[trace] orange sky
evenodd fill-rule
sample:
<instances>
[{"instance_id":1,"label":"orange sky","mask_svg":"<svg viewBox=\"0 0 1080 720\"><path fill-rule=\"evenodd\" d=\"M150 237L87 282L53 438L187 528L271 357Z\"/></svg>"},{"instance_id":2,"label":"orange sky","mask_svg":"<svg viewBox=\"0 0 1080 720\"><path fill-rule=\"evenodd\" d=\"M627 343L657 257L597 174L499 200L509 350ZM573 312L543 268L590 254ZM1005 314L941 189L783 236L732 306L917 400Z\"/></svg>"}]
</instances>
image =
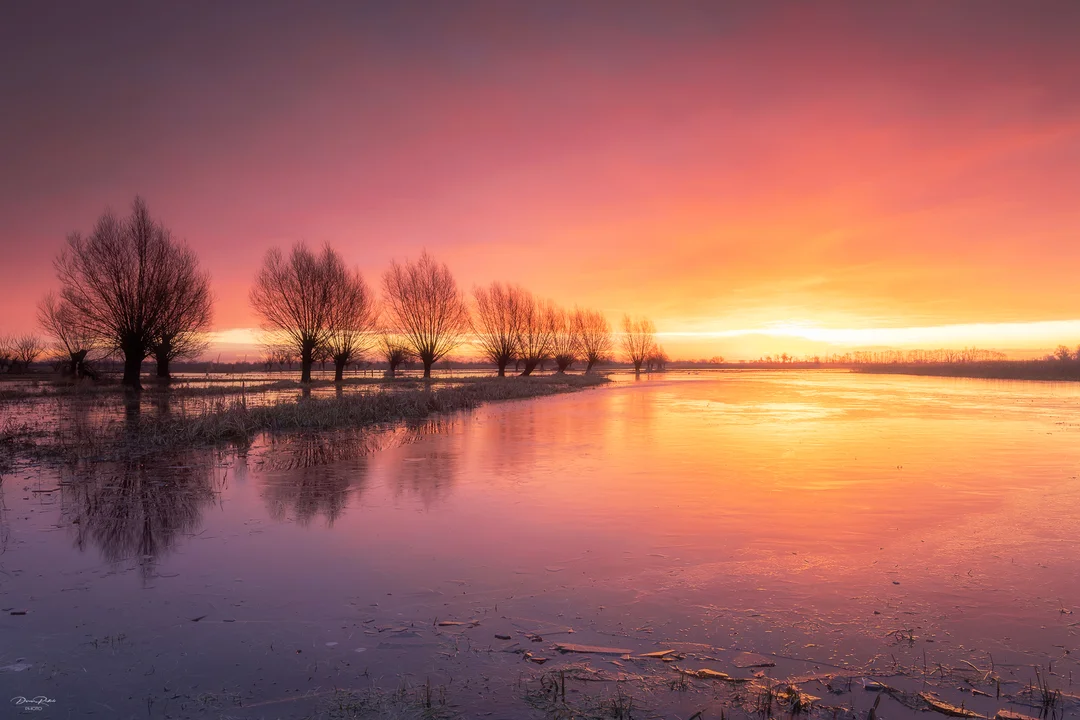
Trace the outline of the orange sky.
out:
<instances>
[{"instance_id":1,"label":"orange sky","mask_svg":"<svg viewBox=\"0 0 1080 720\"><path fill-rule=\"evenodd\" d=\"M401 4L391 8L239 2L224 5L115 3L116 12L26 4L0 30L0 150L0 286L4 287L0 333L30 330L37 299L54 284L51 263L68 231L88 229L105 205L123 210L136 192L197 251L214 276L219 332L254 327L246 290L267 247L302 240L333 243L374 282L391 258L414 258L424 247L448 263L464 287L496 279L519 282L560 302L652 316L672 356L740 356L863 345L932 346L967 344L1020 350L1080 343L1080 5L1073 3L689 3Z\"/></svg>"}]
</instances>

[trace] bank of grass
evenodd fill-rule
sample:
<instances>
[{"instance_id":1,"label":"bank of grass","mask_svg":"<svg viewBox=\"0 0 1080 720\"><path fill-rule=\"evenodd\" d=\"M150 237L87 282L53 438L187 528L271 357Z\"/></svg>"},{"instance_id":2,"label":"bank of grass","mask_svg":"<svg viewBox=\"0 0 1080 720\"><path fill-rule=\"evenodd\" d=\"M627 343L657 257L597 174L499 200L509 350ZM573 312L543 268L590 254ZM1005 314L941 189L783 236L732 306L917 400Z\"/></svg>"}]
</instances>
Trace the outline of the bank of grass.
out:
<instances>
[{"instance_id":1,"label":"bank of grass","mask_svg":"<svg viewBox=\"0 0 1080 720\"><path fill-rule=\"evenodd\" d=\"M1070 360L1041 360L1001 360L978 362L950 363L894 363L861 365L853 367L856 372L875 374L897 374L984 379L1059 381L1072 382L1080 381L1080 361Z\"/></svg>"},{"instance_id":2,"label":"bank of grass","mask_svg":"<svg viewBox=\"0 0 1080 720\"><path fill-rule=\"evenodd\" d=\"M347 393L332 397L303 398L266 405L249 406L241 395L210 403L197 412L143 413L104 425L92 424L61 428L51 433L32 433L24 427L13 424L0 433L0 449L37 459L58 459L127 457L227 444L245 444L261 433L324 432L422 420L432 415L472 409L489 402L531 398L570 392L605 384L610 380L600 375L554 375L550 376L474 379L432 384L418 382L386 384L373 392Z\"/></svg>"}]
</instances>

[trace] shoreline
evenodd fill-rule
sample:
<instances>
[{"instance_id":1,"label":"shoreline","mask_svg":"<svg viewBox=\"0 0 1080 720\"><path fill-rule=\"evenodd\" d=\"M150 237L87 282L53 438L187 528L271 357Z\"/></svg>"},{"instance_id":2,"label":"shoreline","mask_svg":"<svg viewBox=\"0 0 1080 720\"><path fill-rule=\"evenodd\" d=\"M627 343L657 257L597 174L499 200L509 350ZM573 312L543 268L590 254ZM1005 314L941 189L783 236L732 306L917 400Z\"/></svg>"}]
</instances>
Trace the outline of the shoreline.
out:
<instances>
[{"instance_id":1,"label":"shoreline","mask_svg":"<svg viewBox=\"0 0 1080 720\"><path fill-rule=\"evenodd\" d=\"M852 372L871 374L887 374L975 379L1018 380L1061 382L1080 382L1080 362L1063 361L1028 360L1030 361L1002 361L944 364L891 364L856 366L851 368Z\"/></svg>"},{"instance_id":2,"label":"shoreline","mask_svg":"<svg viewBox=\"0 0 1080 720\"><path fill-rule=\"evenodd\" d=\"M259 434L317 432L365 429L382 425L423 420L433 415L474 409L490 402L528 399L572 392L608 384L612 381L601 375L549 375L551 376L445 380L430 384L412 382L395 388L396 380L376 392L289 400L267 405L249 407L239 391L196 414L174 413L146 415L135 405L132 413L91 424L79 424L73 431L47 430L9 420L0 427L0 468L11 467L19 460L41 461L133 459L157 452L191 450L249 443Z\"/></svg>"}]
</instances>

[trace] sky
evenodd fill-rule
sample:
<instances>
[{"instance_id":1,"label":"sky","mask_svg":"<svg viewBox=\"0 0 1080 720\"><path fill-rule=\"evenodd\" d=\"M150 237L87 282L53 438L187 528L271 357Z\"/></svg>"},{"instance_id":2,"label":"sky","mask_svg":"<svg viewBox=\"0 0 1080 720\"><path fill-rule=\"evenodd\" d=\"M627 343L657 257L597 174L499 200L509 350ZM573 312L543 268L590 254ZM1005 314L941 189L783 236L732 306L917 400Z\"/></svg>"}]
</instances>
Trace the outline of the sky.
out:
<instances>
[{"instance_id":1,"label":"sky","mask_svg":"<svg viewBox=\"0 0 1080 720\"><path fill-rule=\"evenodd\" d=\"M258 323L247 302L248 287L268 247L331 243L376 286L389 261L416 258L424 248L449 265L464 290L496 279L519 283L562 304L601 308L614 323L625 313L651 316L670 355L684 358L814 352L862 346L923 347L974 345L1029 354L1080 338L1080 2L544 2L53 2L6 4L0 27L0 334L34 330L36 302L56 284L52 262L70 231L88 231L106 207L125 212L136 194L197 253L214 278L216 352L246 354Z\"/></svg>"}]
</instances>

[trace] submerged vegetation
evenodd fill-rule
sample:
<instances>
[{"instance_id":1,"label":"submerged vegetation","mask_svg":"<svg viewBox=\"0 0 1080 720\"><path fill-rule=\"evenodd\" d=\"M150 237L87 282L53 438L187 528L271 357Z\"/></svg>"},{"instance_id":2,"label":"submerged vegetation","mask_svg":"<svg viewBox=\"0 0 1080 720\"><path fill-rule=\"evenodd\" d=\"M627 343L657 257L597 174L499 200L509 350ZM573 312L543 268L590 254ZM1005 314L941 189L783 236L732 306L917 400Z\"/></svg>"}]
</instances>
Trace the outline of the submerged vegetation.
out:
<instances>
[{"instance_id":1,"label":"submerged vegetation","mask_svg":"<svg viewBox=\"0 0 1080 720\"><path fill-rule=\"evenodd\" d=\"M244 394L216 399L195 412L143 413L138 403L125 406L125 418L104 423L72 422L61 428L50 429L9 419L0 429L0 463L6 456L8 465L16 455L26 455L40 459L130 457L171 450L228 443L247 443L260 433L317 432L421 420L433 414L473 409L486 402L530 398L578 390L607 383L607 379L598 375L556 375L530 378L458 380L441 387L437 384L409 384L397 387L383 385L371 392L342 393L333 397L318 398L308 397L262 405L249 405Z\"/></svg>"}]
</instances>

